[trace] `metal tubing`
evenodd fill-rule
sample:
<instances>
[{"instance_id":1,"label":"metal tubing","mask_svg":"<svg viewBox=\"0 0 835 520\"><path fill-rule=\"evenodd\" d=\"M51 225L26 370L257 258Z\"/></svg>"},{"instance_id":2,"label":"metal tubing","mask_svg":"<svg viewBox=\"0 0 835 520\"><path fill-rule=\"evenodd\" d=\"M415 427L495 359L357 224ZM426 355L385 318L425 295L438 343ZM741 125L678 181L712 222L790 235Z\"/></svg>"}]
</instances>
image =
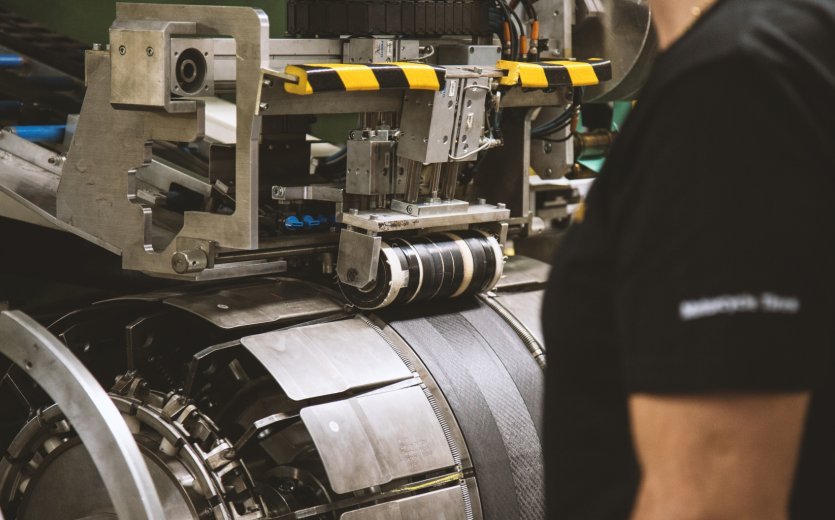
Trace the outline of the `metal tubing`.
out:
<instances>
[{"instance_id":1,"label":"metal tubing","mask_svg":"<svg viewBox=\"0 0 835 520\"><path fill-rule=\"evenodd\" d=\"M126 423L106 392L87 369L72 353L69 349L42 326L21 311L3 311L0 315L0 351L31 377L55 402L74 428L90 455L103 481L120 520L153 520L165 518L163 507L143 457Z\"/></svg>"}]
</instances>

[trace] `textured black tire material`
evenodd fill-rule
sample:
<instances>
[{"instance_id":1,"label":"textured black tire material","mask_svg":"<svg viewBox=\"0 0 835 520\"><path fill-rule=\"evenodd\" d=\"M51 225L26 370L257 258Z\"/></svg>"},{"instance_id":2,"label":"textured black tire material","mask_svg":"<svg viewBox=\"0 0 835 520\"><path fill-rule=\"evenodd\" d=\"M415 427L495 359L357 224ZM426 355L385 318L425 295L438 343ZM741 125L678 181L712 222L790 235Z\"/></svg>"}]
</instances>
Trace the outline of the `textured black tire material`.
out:
<instances>
[{"instance_id":1,"label":"textured black tire material","mask_svg":"<svg viewBox=\"0 0 835 520\"><path fill-rule=\"evenodd\" d=\"M540 520L545 517L544 475L541 440L542 430L542 395L544 387L544 374L519 338L503 319L483 303L469 297L423 305L388 309L380 314L411 347L430 371L452 408L467 444L475 471L485 518L499 520L511 519Z\"/></svg>"}]
</instances>

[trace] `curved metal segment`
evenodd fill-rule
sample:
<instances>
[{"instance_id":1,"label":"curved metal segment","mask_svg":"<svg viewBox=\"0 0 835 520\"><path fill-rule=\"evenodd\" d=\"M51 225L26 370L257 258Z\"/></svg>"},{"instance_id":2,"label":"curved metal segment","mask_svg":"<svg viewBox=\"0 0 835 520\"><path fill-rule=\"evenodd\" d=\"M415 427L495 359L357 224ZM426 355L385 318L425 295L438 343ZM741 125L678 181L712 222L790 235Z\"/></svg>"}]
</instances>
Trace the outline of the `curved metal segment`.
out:
<instances>
[{"instance_id":1,"label":"curved metal segment","mask_svg":"<svg viewBox=\"0 0 835 520\"><path fill-rule=\"evenodd\" d=\"M149 471L128 427L108 395L86 368L65 346L42 326L21 311L5 311L0 314L0 351L32 377L52 398L73 426L90 454L101 477L120 520L164 519L164 511Z\"/></svg>"}]
</instances>

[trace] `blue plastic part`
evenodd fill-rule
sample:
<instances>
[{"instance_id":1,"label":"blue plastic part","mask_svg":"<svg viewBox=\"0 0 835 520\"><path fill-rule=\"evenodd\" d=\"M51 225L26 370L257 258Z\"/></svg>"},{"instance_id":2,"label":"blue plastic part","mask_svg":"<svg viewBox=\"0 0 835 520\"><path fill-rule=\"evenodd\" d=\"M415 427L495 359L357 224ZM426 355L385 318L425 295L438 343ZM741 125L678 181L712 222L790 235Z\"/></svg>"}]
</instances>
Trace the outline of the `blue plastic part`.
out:
<instances>
[{"instance_id":1,"label":"blue plastic part","mask_svg":"<svg viewBox=\"0 0 835 520\"><path fill-rule=\"evenodd\" d=\"M66 125L27 125L25 126L14 126L8 127L11 132L24 139L32 141L47 142L59 142L63 141Z\"/></svg>"},{"instance_id":2,"label":"blue plastic part","mask_svg":"<svg viewBox=\"0 0 835 520\"><path fill-rule=\"evenodd\" d=\"M300 229L304 227L304 223L300 220L299 220L297 216L293 215L287 217L284 221L284 226L289 230L295 230Z\"/></svg>"},{"instance_id":3,"label":"blue plastic part","mask_svg":"<svg viewBox=\"0 0 835 520\"><path fill-rule=\"evenodd\" d=\"M319 227L321 223L319 220L310 215L305 214L302 218L304 224L306 228L310 229L314 229Z\"/></svg>"},{"instance_id":4,"label":"blue plastic part","mask_svg":"<svg viewBox=\"0 0 835 520\"><path fill-rule=\"evenodd\" d=\"M0 114L6 114L19 112L23 108L23 103L18 100L0 100Z\"/></svg>"},{"instance_id":5,"label":"blue plastic part","mask_svg":"<svg viewBox=\"0 0 835 520\"><path fill-rule=\"evenodd\" d=\"M17 68L21 68L24 64L24 59L22 56L14 54L0 54L0 69Z\"/></svg>"}]
</instances>

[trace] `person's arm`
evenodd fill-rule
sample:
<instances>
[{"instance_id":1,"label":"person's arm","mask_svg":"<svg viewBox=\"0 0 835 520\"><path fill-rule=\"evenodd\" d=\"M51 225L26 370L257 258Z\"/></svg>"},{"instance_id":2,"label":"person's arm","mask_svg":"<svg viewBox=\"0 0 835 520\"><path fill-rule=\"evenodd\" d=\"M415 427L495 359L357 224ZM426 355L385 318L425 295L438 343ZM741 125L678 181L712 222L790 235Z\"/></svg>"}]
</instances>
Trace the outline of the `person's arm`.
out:
<instances>
[{"instance_id":1,"label":"person's arm","mask_svg":"<svg viewBox=\"0 0 835 520\"><path fill-rule=\"evenodd\" d=\"M782 91L775 75L749 62L728 59L671 86L646 141L658 144L639 166L645 174L633 207L619 222L614 289L617 334L634 442L642 477L632 520L786 520L796 471L803 471L805 458L799 453L809 395L829 384L834 334L831 317L835 314L835 208L830 201L834 186L830 167L814 147L803 144L792 131L791 111L798 101ZM723 77L722 88L711 88L710 78ZM799 191L786 192L787 183Z\"/></svg>"},{"instance_id":2,"label":"person's arm","mask_svg":"<svg viewBox=\"0 0 835 520\"><path fill-rule=\"evenodd\" d=\"M808 393L785 394L728 394L680 396L637 394L630 397L630 411L634 441L642 471L642 481L631 520L787 520L789 496L809 397Z\"/></svg>"}]
</instances>

